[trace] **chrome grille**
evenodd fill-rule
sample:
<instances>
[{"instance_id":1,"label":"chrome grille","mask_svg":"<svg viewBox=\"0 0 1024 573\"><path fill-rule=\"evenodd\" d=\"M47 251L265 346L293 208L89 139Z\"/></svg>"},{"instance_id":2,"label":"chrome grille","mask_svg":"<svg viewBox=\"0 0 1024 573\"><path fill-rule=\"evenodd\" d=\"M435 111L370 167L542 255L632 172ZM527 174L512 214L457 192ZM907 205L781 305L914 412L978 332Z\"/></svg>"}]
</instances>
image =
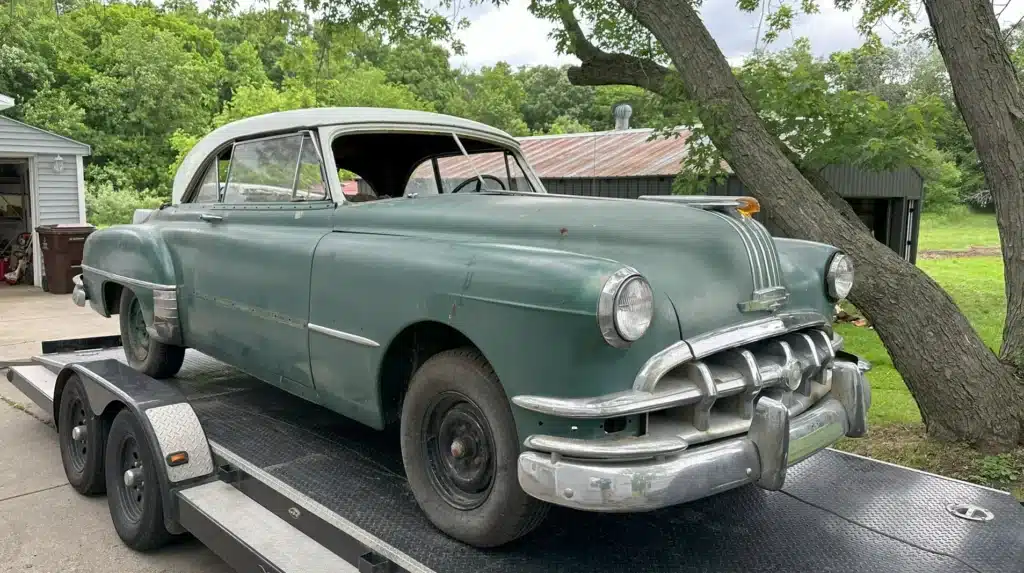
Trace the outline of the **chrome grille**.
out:
<instances>
[{"instance_id":1,"label":"chrome grille","mask_svg":"<svg viewBox=\"0 0 1024 573\"><path fill-rule=\"evenodd\" d=\"M675 435L692 444L746 432L749 428L756 398L764 392L770 391L788 407L792 416L801 413L830 391L831 385L831 368L835 356L830 337L824 329L812 328L725 350L681 365L669 371L656 382L652 391L654 396L672 397L670 407L650 412L648 416L648 435Z\"/></svg>"}]
</instances>

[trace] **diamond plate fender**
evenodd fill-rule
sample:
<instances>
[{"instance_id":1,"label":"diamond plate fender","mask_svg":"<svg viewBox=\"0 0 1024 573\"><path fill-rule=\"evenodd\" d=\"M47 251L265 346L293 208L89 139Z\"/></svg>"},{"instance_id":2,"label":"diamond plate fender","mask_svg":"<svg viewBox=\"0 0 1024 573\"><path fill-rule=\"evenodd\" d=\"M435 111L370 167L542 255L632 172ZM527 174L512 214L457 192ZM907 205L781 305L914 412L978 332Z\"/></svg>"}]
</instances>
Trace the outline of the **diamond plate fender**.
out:
<instances>
[{"instance_id":1,"label":"diamond plate fender","mask_svg":"<svg viewBox=\"0 0 1024 573\"><path fill-rule=\"evenodd\" d=\"M158 443L169 481L175 483L208 475L215 471L210 450L205 434L193 409L187 402L183 402L147 409L145 413ZM188 463L173 467L167 464L167 458L170 454L183 451L188 453Z\"/></svg>"}]
</instances>

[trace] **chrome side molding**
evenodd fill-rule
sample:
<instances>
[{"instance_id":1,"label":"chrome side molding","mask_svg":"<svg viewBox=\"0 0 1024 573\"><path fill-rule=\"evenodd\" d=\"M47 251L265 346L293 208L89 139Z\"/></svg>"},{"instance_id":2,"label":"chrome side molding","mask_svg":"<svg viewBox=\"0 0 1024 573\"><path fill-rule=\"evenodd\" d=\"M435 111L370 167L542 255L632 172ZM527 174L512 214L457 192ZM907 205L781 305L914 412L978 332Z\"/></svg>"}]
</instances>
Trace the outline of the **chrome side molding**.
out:
<instances>
[{"instance_id":1,"label":"chrome side molding","mask_svg":"<svg viewBox=\"0 0 1024 573\"><path fill-rule=\"evenodd\" d=\"M307 323L308 330L322 334L327 336L354 343L360 345L370 347L380 347L379 343L373 340L357 335L333 329L312 323Z\"/></svg>"}]
</instances>

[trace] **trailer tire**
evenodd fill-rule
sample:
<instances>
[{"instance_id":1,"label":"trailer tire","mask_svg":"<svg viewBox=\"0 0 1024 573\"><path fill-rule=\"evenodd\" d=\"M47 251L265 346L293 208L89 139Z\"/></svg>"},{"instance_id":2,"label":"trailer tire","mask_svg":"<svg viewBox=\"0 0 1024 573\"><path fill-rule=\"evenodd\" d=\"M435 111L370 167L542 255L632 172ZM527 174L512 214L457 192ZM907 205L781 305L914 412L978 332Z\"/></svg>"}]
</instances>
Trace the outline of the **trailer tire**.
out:
<instances>
[{"instance_id":1,"label":"trailer tire","mask_svg":"<svg viewBox=\"0 0 1024 573\"><path fill-rule=\"evenodd\" d=\"M165 527L164 512L159 479L156 474L158 459L154 454L143 428L133 413L126 409L118 413L110 428L105 457L108 508L116 531L124 543L131 548L140 551L147 551L159 548L171 540L172 536ZM134 471L130 484L127 474L129 470Z\"/></svg>"},{"instance_id":2,"label":"trailer tire","mask_svg":"<svg viewBox=\"0 0 1024 573\"><path fill-rule=\"evenodd\" d=\"M127 361L132 368L153 378L161 379L173 376L179 371L183 363L185 351L184 347L161 343L151 337L145 330L146 325L135 293L129 288L123 288L121 295L119 311L121 337Z\"/></svg>"},{"instance_id":3,"label":"trailer tire","mask_svg":"<svg viewBox=\"0 0 1024 573\"><path fill-rule=\"evenodd\" d=\"M403 403L401 423L401 449L409 485L418 504L433 524L448 535L474 546L483 548L503 545L527 534L542 522L548 510L548 504L527 495L518 483L519 438L508 399L493 369L476 349L462 348L441 352L428 359L414 374Z\"/></svg>"},{"instance_id":4,"label":"trailer tire","mask_svg":"<svg viewBox=\"0 0 1024 573\"><path fill-rule=\"evenodd\" d=\"M107 422L93 414L87 395L78 374L72 374L61 392L57 421L60 454L66 477L69 483L75 490L84 495L97 495L105 492L106 485L104 477L104 451L108 430Z\"/></svg>"}]
</instances>

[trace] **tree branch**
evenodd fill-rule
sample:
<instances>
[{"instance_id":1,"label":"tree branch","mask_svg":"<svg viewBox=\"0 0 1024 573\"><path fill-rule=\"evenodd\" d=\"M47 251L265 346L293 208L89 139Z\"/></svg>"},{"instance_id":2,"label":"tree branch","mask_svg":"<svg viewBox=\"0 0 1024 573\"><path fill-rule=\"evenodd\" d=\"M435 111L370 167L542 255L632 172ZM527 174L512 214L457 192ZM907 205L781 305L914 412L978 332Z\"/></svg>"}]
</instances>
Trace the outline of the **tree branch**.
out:
<instances>
[{"instance_id":1,"label":"tree branch","mask_svg":"<svg viewBox=\"0 0 1024 573\"><path fill-rule=\"evenodd\" d=\"M569 39L570 51L581 60L581 66L571 66L567 72L570 82L576 85L598 86L603 85L632 85L666 97L670 96L667 82L672 78L678 79L678 72L649 59L622 53L609 53L602 50L588 40L574 13L573 7L568 0L557 0L555 5ZM779 147L786 156L812 184L816 190L848 220L865 231L866 227L849 204L836 193L828 182L815 170L804 168L801 164L801 158L789 147L778 140Z\"/></svg>"},{"instance_id":2,"label":"tree branch","mask_svg":"<svg viewBox=\"0 0 1024 573\"><path fill-rule=\"evenodd\" d=\"M568 0L557 0L555 6L569 39L570 51L581 60L581 66L571 66L568 71L569 81L575 85L597 86L604 85L630 85L648 90L659 95L666 95L665 81L672 75L674 71L652 60L627 54L606 52L595 46L588 40L581 27Z\"/></svg>"}]
</instances>

